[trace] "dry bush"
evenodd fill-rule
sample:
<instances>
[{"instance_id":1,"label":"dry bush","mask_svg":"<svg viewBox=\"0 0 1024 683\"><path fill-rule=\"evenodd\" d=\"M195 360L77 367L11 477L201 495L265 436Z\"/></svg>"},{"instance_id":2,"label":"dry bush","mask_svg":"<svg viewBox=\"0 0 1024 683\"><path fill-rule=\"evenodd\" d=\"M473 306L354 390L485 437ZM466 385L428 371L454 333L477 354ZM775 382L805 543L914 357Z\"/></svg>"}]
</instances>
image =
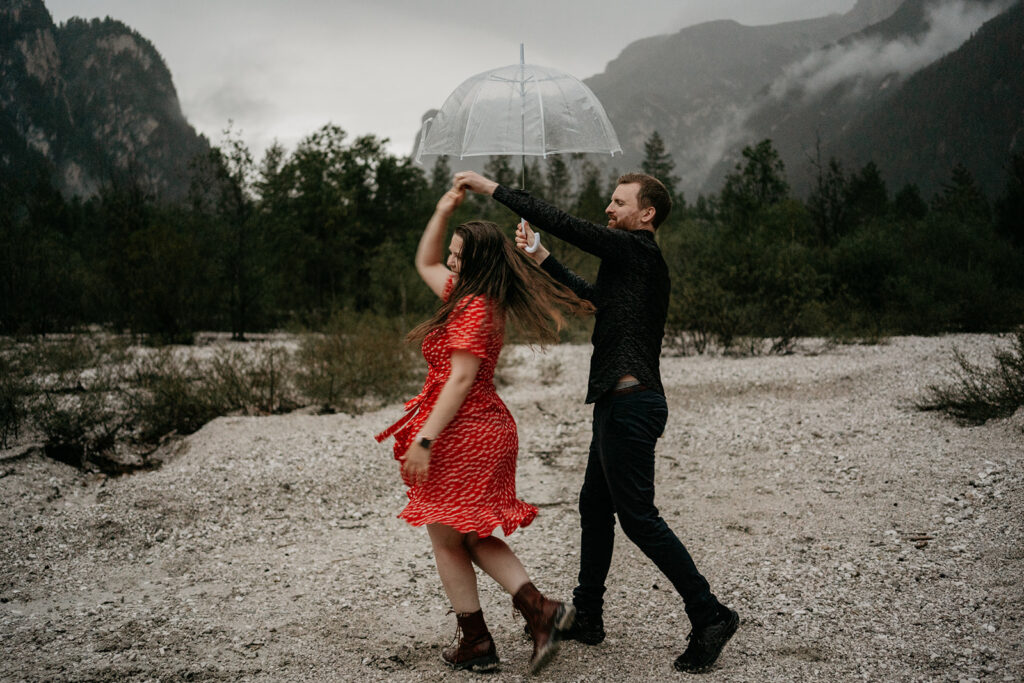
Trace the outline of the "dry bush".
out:
<instances>
[{"instance_id":1,"label":"dry bush","mask_svg":"<svg viewBox=\"0 0 1024 683\"><path fill-rule=\"evenodd\" d=\"M284 349L267 346L239 349L222 349L210 360L183 357L166 348L137 360L132 368L129 405L141 441L151 443L170 433L187 434L194 432L213 419L228 414L262 414L286 412L299 406L293 387L293 363L290 353Z\"/></svg>"},{"instance_id":2,"label":"dry bush","mask_svg":"<svg viewBox=\"0 0 1024 683\"><path fill-rule=\"evenodd\" d=\"M0 353L0 447L7 448L9 440L18 438L21 426L27 415L27 411L25 403L30 390L23 364L13 351Z\"/></svg>"},{"instance_id":3,"label":"dry bush","mask_svg":"<svg viewBox=\"0 0 1024 683\"><path fill-rule=\"evenodd\" d=\"M323 334L309 334L303 339L298 355L297 385L306 397L326 410L356 411L400 398L415 389L414 370L417 366L417 350L406 343L396 321L371 314L356 314L342 311L334 314Z\"/></svg>"},{"instance_id":4,"label":"dry bush","mask_svg":"<svg viewBox=\"0 0 1024 683\"><path fill-rule=\"evenodd\" d=\"M561 361L556 358L546 358L540 362L538 370L538 379L543 386L550 386L558 383L562 380L563 368Z\"/></svg>"},{"instance_id":5,"label":"dry bush","mask_svg":"<svg viewBox=\"0 0 1024 683\"><path fill-rule=\"evenodd\" d=\"M67 370L59 374L55 386L40 393L33 405L33 421L44 438L46 451L52 457L80 468L85 468L93 457L112 449L131 422L131 415L124 410L124 395L120 367L107 365L92 370Z\"/></svg>"},{"instance_id":6,"label":"dry bush","mask_svg":"<svg viewBox=\"0 0 1024 683\"><path fill-rule=\"evenodd\" d=\"M47 450L60 459L82 467L91 455L111 448L128 423L122 408L120 363L126 356L126 342L111 336L84 334L46 339L40 338L28 344L18 344L6 354L12 371L1 383L9 389L0 388L0 395L21 394L10 409L19 422L31 422L43 437Z\"/></svg>"},{"instance_id":7,"label":"dry bush","mask_svg":"<svg viewBox=\"0 0 1024 683\"><path fill-rule=\"evenodd\" d=\"M130 378L131 389L129 402L130 410L134 417L138 440L145 442L155 442L169 433L188 434L194 432L211 420L230 411L217 395L209 391L209 384L205 381L207 369L204 364L194 358L179 358L171 348L163 348L153 353L140 357L132 366Z\"/></svg>"},{"instance_id":8,"label":"dry bush","mask_svg":"<svg viewBox=\"0 0 1024 683\"><path fill-rule=\"evenodd\" d=\"M56 373L60 374L89 369L104 364L124 362L128 357L128 339L124 337L96 334L74 334L55 337L48 339L39 339L24 349L26 363L30 365L36 374Z\"/></svg>"},{"instance_id":9,"label":"dry bush","mask_svg":"<svg viewBox=\"0 0 1024 683\"><path fill-rule=\"evenodd\" d=\"M954 348L954 360L956 365L950 372L952 381L944 385L932 385L928 389L925 397L916 404L919 409L929 411L942 411L962 422L970 424L983 424L986 420L1012 416L1024 403L1024 327L1016 331L1010 349L994 351L995 367L985 367L972 363L958 350Z\"/></svg>"},{"instance_id":10,"label":"dry bush","mask_svg":"<svg viewBox=\"0 0 1024 683\"><path fill-rule=\"evenodd\" d=\"M328 408L354 410L399 397L415 388L412 370L417 367L415 350L404 343L403 335L394 322L372 316L337 315L325 334L304 336L298 356L282 346L264 345L224 348L205 359L168 347L129 354L126 343L83 336L9 346L0 350L0 445L17 436L23 424L31 424L40 435L50 455L81 468L89 467L119 443L131 443L145 449L169 436L190 434L217 417L229 414L265 414L286 412L311 402Z\"/></svg>"},{"instance_id":11,"label":"dry bush","mask_svg":"<svg viewBox=\"0 0 1024 683\"><path fill-rule=\"evenodd\" d=\"M294 358L287 349L270 346L259 346L242 349L221 349L210 362L209 375L203 379L219 405L229 406L231 411L240 411L246 414L269 414L287 412L300 406L294 388Z\"/></svg>"}]
</instances>

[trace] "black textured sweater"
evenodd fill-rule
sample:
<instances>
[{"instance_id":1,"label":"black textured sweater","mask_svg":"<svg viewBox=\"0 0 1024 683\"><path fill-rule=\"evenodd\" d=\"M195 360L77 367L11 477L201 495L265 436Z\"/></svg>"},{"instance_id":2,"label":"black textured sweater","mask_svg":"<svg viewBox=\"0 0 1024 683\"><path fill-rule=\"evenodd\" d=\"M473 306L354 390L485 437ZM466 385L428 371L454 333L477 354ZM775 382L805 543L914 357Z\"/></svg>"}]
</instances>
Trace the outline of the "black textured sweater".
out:
<instances>
[{"instance_id":1,"label":"black textured sweater","mask_svg":"<svg viewBox=\"0 0 1024 683\"><path fill-rule=\"evenodd\" d=\"M586 403L593 403L614 387L619 378L628 374L635 376L643 385L664 394L660 376L660 355L669 299L670 283L667 266L652 232L611 229L576 218L520 190L513 190L500 185L494 191L494 198L525 219L539 231L547 232L601 258L596 283L589 283L549 255L540 266L550 275L596 306L595 326L592 337L593 347Z\"/></svg>"}]
</instances>

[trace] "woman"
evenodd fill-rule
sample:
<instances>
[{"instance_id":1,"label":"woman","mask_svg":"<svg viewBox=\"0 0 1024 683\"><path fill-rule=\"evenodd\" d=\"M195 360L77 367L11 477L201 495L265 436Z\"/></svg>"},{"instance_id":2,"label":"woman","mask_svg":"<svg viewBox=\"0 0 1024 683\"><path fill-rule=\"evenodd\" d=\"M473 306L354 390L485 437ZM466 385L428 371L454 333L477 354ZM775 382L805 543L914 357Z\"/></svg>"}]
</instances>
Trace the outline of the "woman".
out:
<instances>
[{"instance_id":1,"label":"woman","mask_svg":"<svg viewBox=\"0 0 1024 683\"><path fill-rule=\"evenodd\" d=\"M410 501L399 516L415 526L425 525L434 550L437 569L458 621L458 642L441 655L455 669L493 670L500 662L480 608L474 563L512 595L514 608L524 615L535 643L529 669L534 674L556 654L560 633L572 625L575 608L546 598L537 590L511 548L491 534L500 524L505 535L532 522L538 509L516 498L515 473L518 443L515 421L495 391L492 375L502 346L507 313L532 341L554 342L564 321L562 309L583 315L594 309L548 277L513 246L494 223L475 221L458 226L450 242L447 268L442 262L443 242L449 218L464 198L464 190L450 190L441 198L421 238L415 260L418 273L443 302L435 315L409 333L410 341L422 340L423 354L429 365L423 392L406 404L407 415L376 437L380 441L394 434L394 449Z\"/></svg>"}]
</instances>

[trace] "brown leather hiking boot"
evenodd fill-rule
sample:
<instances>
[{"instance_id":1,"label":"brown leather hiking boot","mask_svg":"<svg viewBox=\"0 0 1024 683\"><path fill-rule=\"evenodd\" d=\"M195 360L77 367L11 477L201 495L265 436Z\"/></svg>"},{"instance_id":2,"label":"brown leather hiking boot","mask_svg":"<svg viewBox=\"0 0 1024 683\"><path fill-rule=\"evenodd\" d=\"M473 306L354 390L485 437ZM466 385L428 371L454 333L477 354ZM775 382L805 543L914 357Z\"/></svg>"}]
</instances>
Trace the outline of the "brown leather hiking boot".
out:
<instances>
[{"instance_id":1,"label":"brown leather hiking boot","mask_svg":"<svg viewBox=\"0 0 1024 683\"><path fill-rule=\"evenodd\" d=\"M481 609L473 613L456 614L458 624L454 646L446 649L442 652L442 659L450 666L456 669L467 669L479 672L490 671L496 668L499 663L494 642L484 621Z\"/></svg>"},{"instance_id":2,"label":"brown leather hiking boot","mask_svg":"<svg viewBox=\"0 0 1024 683\"><path fill-rule=\"evenodd\" d=\"M575 610L573 606L545 598L532 583L528 582L520 588L513 597L513 605L526 619L534 645L534 649L529 665L529 673L536 674L551 660L558 650L561 633L572 626L575 616Z\"/></svg>"}]
</instances>

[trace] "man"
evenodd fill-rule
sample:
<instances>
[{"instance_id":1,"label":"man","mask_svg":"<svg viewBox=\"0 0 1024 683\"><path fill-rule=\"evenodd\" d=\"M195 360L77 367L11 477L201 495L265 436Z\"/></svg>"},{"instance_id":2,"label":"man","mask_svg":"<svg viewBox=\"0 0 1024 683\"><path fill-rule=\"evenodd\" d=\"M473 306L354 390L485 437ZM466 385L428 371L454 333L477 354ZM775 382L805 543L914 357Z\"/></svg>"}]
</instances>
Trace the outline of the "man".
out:
<instances>
[{"instance_id":1,"label":"man","mask_svg":"<svg viewBox=\"0 0 1024 683\"><path fill-rule=\"evenodd\" d=\"M552 277L595 305L596 314L587 401L594 404L593 433L584 481L580 494L581 548L578 584L573 593L578 620L564 636L592 646L603 641L603 594L612 557L616 514L625 534L652 560L682 596L692 627L688 647L673 663L677 670L694 673L709 669L739 625L738 614L719 603L682 543L669 528L654 505L654 451L667 419L667 408L660 376L660 355L670 291L669 273L654 234L672 207L667 189L655 178L641 174L622 175L606 210L607 228L573 217L521 190L511 190L473 172L456 173L454 186L491 196L530 223L602 259L595 284L589 283L558 262L542 245L538 248L533 231L525 224L518 230L517 241Z\"/></svg>"}]
</instances>

